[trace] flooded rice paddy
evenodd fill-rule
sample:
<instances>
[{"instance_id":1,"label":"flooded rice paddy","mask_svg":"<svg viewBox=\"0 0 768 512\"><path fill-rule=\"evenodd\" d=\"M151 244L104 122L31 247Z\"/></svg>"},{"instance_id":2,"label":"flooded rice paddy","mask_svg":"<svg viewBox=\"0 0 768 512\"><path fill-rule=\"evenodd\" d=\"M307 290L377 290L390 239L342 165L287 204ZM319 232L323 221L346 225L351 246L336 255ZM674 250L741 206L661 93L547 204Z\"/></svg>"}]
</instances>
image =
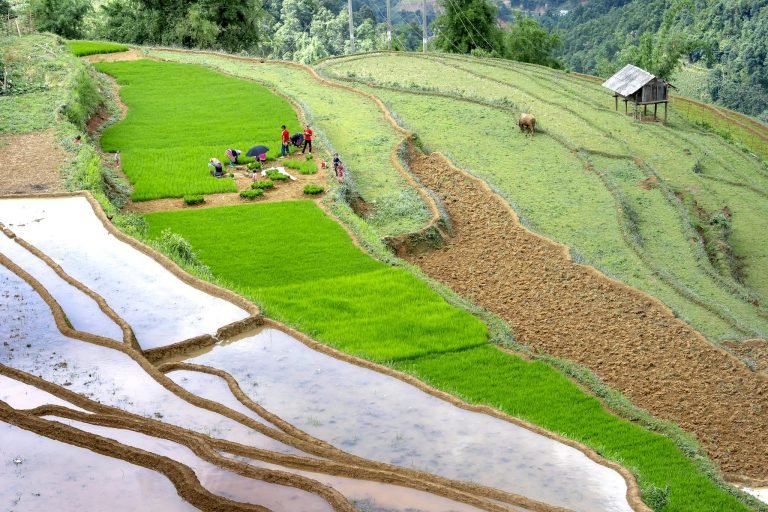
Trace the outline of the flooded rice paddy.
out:
<instances>
[{"instance_id":1,"label":"flooded rice paddy","mask_svg":"<svg viewBox=\"0 0 768 512\"><path fill-rule=\"evenodd\" d=\"M104 510L106 505L111 512L132 512L138 510L153 510L167 512L187 512L197 510L179 497L171 482L161 474L121 460L97 454L89 450L46 438L11 425L0 422L0 510L13 512L81 510Z\"/></svg>"},{"instance_id":2,"label":"flooded rice paddy","mask_svg":"<svg viewBox=\"0 0 768 512\"><path fill-rule=\"evenodd\" d=\"M95 509L184 511L199 509L313 511L343 510L449 512L553 510L557 507L577 511L629 511L626 480L617 472L594 461L579 450L509 421L461 408L394 377L320 353L277 328L263 328L198 352L179 356L174 360L197 365L166 368L163 374L137 348L123 342L123 325L129 325L142 350L157 348L203 334L213 334L223 326L250 316L244 309L182 281L157 260L118 239L102 225L84 196L49 199L0 199L0 222L8 229L0 239L0 343L0 507L4 510L91 510ZM174 463L153 470L147 460L159 456ZM13 239L14 234L32 246L27 247ZM96 301L103 298L111 314Z\"/></svg>"},{"instance_id":3,"label":"flooded rice paddy","mask_svg":"<svg viewBox=\"0 0 768 512\"><path fill-rule=\"evenodd\" d=\"M247 317L248 313L227 301L211 296L181 281L158 262L111 235L96 216L87 200L82 196L50 199L5 199L0 202L0 221L18 236L39 249L55 261L70 275L102 296L113 309L130 324L142 349L149 349L177 342L203 334L215 333L219 327Z\"/></svg>"}]
</instances>

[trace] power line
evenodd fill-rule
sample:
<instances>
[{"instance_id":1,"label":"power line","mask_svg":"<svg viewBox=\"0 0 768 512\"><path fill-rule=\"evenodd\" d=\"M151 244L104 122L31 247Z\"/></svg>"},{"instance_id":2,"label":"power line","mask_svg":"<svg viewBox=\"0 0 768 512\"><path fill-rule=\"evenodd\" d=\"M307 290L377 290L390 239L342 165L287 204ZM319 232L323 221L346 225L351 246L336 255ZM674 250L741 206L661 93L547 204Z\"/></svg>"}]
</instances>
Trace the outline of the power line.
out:
<instances>
[{"instance_id":1,"label":"power line","mask_svg":"<svg viewBox=\"0 0 768 512\"><path fill-rule=\"evenodd\" d=\"M487 40L482 32L477 29L477 28L469 17L463 14L463 13L456 5L453 0L448 0L455 8L460 20L462 16L466 18L468 22L472 27L484 41L488 46L489 50L493 50L493 45ZM473 41L473 43L477 48L478 46L473 39L470 32L470 37ZM469 33L469 31L466 26L462 23Z\"/></svg>"},{"instance_id":2,"label":"power line","mask_svg":"<svg viewBox=\"0 0 768 512\"><path fill-rule=\"evenodd\" d=\"M453 1L454 0L448 0L451 4L455 10L457 14L457 16L462 25L465 29L471 40L473 45L477 48L478 46L474 39L472 35L472 33L464 22L462 18L462 14L460 10Z\"/></svg>"}]
</instances>

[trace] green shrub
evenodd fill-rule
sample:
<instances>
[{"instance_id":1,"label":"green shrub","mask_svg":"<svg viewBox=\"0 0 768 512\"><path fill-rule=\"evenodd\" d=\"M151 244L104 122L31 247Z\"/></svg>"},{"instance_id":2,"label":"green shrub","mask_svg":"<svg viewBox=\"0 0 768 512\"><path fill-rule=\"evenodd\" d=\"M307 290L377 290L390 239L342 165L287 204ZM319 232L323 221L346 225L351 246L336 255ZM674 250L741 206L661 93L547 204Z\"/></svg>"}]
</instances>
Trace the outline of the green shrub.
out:
<instances>
[{"instance_id":1,"label":"green shrub","mask_svg":"<svg viewBox=\"0 0 768 512\"><path fill-rule=\"evenodd\" d=\"M306 155L306 161L312 161L313 159L313 155L314 154L310 153Z\"/></svg>"},{"instance_id":2,"label":"green shrub","mask_svg":"<svg viewBox=\"0 0 768 512\"><path fill-rule=\"evenodd\" d=\"M276 170L269 170L266 172L266 176L271 180L276 181L284 181L289 179L288 175L283 174Z\"/></svg>"},{"instance_id":3,"label":"green shrub","mask_svg":"<svg viewBox=\"0 0 768 512\"><path fill-rule=\"evenodd\" d=\"M264 191L261 189L251 189L247 190L240 191L240 197L246 199L252 200L257 198L263 195Z\"/></svg>"},{"instance_id":4,"label":"green shrub","mask_svg":"<svg viewBox=\"0 0 768 512\"><path fill-rule=\"evenodd\" d=\"M252 182L251 188L255 190L256 189L269 189L274 187L274 183L270 180L265 180L267 181L257 181L253 183Z\"/></svg>"},{"instance_id":5,"label":"green shrub","mask_svg":"<svg viewBox=\"0 0 768 512\"><path fill-rule=\"evenodd\" d=\"M313 195L321 194L324 190L324 186L310 184L305 186L303 192L304 190L304 194Z\"/></svg>"},{"instance_id":6,"label":"green shrub","mask_svg":"<svg viewBox=\"0 0 768 512\"><path fill-rule=\"evenodd\" d=\"M141 239L145 238L149 230L149 226L145 219L142 215L134 213L128 213L126 214L118 214L113 217L113 223L118 229L131 236Z\"/></svg>"},{"instance_id":7,"label":"green shrub","mask_svg":"<svg viewBox=\"0 0 768 512\"><path fill-rule=\"evenodd\" d=\"M201 204L205 202L204 196L202 195L185 195L183 198L185 204L190 205L194 205Z\"/></svg>"},{"instance_id":8,"label":"green shrub","mask_svg":"<svg viewBox=\"0 0 768 512\"><path fill-rule=\"evenodd\" d=\"M642 493L643 501L655 511L663 511L669 502L669 486L668 484L663 488L650 484L642 488Z\"/></svg>"}]
</instances>

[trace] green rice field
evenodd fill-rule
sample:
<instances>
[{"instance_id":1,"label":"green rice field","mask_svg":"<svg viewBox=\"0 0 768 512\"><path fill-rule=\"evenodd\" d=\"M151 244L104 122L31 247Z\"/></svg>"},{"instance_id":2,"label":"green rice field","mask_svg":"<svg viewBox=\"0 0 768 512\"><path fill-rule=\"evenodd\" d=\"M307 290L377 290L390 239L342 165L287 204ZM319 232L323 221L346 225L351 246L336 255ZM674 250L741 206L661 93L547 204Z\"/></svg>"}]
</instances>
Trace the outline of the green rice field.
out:
<instances>
[{"instance_id":1,"label":"green rice field","mask_svg":"<svg viewBox=\"0 0 768 512\"><path fill-rule=\"evenodd\" d=\"M125 45L103 41L70 40L66 42L73 54L79 57L97 54L115 53L127 51L128 47Z\"/></svg>"},{"instance_id":2,"label":"green rice field","mask_svg":"<svg viewBox=\"0 0 768 512\"><path fill-rule=\"evenodd\" d=\"M326 141L337 151L354 178L359 193L373 208L368 221L381 236L394 235L416 231L424 227L430 217L429 211L417 193L397 171L389 160L390 151L398 145L402 137L387 122L371 100L344 89L329 87L317 81L305 70L284 64L247 62L212 55L186 54L153 50L148 53L154 57L182 62L200 63L239 76L256 80L276 89L289 96L307 112L321 142Z\"/></svg>"},{"instance_id":3,"label":"green rice field","mask_svg":"<svg viewBox=\"0 0 768 512\"><path fill-rule=\"evenodd\" d=\"M227 148L246 150L256 144L268 145L271 155L279 154L280 126L285 123L291 132L299 131L298 118L289 103L266 88L249 81L224 76L198 66L142 60L126 62L97 63L98 69L115 77L120 85L120 93L129 110L126 118L105 130L101 140L102 148L108 152L120 151L123 170L134 187L132 198L136 201L188 195L236 191L232 179L216 179L210 176L206 165L212 156L226 162L224 153Z\"/></svg>"}]
</instances>

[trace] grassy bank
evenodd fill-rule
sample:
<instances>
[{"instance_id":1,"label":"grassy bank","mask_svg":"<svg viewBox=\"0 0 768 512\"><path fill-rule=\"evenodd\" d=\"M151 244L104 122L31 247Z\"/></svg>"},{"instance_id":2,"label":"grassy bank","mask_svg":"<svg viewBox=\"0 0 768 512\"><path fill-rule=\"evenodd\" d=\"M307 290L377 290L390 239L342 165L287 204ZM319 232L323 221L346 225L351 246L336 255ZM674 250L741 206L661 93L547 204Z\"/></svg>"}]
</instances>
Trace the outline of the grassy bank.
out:
<instances>
[{"instance_id":1,"label":"grassy bank","mask_svg":"<svg viewBox=\"0 0 768 512\"><path fill-rule=\"evenodd\" d=\"M181 197L185 195L237 191L232 179L215 179L208 174L207 164L211 156L226 161L224 151L228 148L238 148L244 152L253 145L266 144L273 154L279 153L280 126L285 123L293 133L300 128L297 118L289 103L267 89L252 82L224 76L197 66L141 60L128 62L99 63L96 67L116 78L121 87L120 95L129 108L127 118L104 131L101 143L104 150L110 152L120 150L123 169L134 186L133 199L137 201L167 197Z\"/></svg>"},{"instance_id":2,"label":"grassy bank","mask_svg":"<svg viewBox=\"0 0 768 512\"><path fill-rule=\"evenodd\" d=\"M667 499L666 511L727 511L748 510L744 505L716 485L687 458L671 440L605 412L600 403L546 363L527 362L514 355L500 351L487 342L486 327L474 317L447 304L438 294L406 271L379 263L358 250L343 230L310 202L247 205L146 215L152 238L169 229L186 237L215 278L263 305L265 312L339 349L380 362L390 362L434 385L473 402L487 404L584 443L636 472L648 501Z\"/></svg>"}]
</instances>

